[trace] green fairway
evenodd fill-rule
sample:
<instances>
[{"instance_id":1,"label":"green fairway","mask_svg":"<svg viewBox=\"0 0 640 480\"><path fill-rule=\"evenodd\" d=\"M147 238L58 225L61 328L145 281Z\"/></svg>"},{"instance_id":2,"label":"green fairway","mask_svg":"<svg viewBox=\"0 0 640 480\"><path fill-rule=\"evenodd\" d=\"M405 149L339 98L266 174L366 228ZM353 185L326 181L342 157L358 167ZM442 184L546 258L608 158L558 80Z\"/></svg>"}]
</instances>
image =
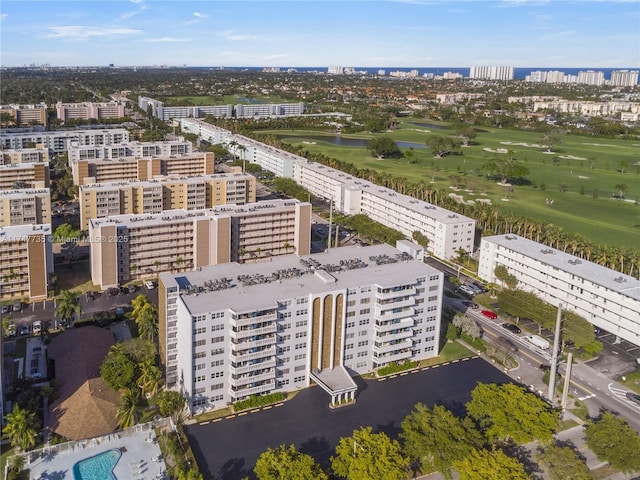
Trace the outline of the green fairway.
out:
<instances>
[{"instance_id":1,"label":"green fairway","mask_svg":"<svg viewBox=\"0 0 640 480\"><path fill-rule=\"evenodd\" d=\"M404 158L394 160L373 158L364 146L342 146L320 140L317 131L276 131L260 132L276 135L288 144L297 145L311 153L320 153L355 165L360 168L369 168L414 182L421 181L460 196L465 202L485 197L502 210L547 221L561 227L566 231L578 233L598 243L614 246L640 247L640 208L637 204L640 199L640 141L564 135L550 154L542 146L541 133L483 127L469 146L460 148L460 153L436 159L429 148L414 148L411 160ZM487 179L481 167L485 162L495 157L507 155L516 158L530 170L524 185L502 186L496 180ZM403 119L396 130L383 134L391 137L396 141L424 144L431 134L452 135L453 130L430 128L413 124L421 120ZM625 200L612 199L620 183L626 185ZM374 138L375 134L341 135L345 139L353 138L364 139ZM404 153L410 148L400 148Z\"/></svg>"}]
</instances>

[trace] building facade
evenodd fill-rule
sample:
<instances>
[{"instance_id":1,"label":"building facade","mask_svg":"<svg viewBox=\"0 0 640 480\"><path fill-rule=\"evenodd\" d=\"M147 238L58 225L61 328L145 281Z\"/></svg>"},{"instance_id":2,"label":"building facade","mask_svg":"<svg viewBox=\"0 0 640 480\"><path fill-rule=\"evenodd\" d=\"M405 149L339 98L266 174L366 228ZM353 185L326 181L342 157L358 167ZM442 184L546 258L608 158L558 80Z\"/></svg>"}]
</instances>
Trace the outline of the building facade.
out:
<instances>
[{"instance_id":1,"label":"building facade","mask_svg":"<svg viewBox=\"0 0 640 480\"><path fill-rule=\"evenodd\" d=\"M22 163L18 164L0 165L0 190L29 189L40 189L49 188L50 184L49 163Z\"/></svg>"},{"instance_id":2,"label":"building facade","mask_svg":"<svg viewBox=\"0 0 640 480\"><path fill-rule=\"evenodd\" d=\"M42 300L47 299L49 274L53 272L53 261L51 227L48 223L47 224L29 225L0 227L0 296L0 300Z\"/></svg>"},{"instance_id":3,"label":"building facade","mask_svg":"<svg viewBox=\"0 0 640 480\"><path fill-rule=\"evenodd\" d=\"M496 80L514 80L514 66L472 66L470 69L469 79Z\"/></svg>"},{"instance_id":4,"label":"building facade","mask_svg":"<svg viewBox=\"0 0 640 480\"><path fill-rule=\"evenodd\" d=\"M269 259L275 256L293 253L304 255L310 253L311 204L288 200L276 200L243 205L227 205L204 210L174 210L148 215L119 215L89 220L89 232L92 280L103 289L120 285L132 280L154 277L165 271L185 271L227 262L249 262Z\"/></svg>"},{"instance_id":5,"label":"building facade","mask_svg":"<svg viewBox=\"0 0 640 480\"><path fill-rule=\"evenodd\" d=\"M193 153L193 147L191 142L187 141L182 137L177 138L179 139L169 141L147 142L141 142L137 141L103 145L80 144L73 141L68 150L68 159L70 165L81 160L111 160L125 158L133 158L166 157L184 155Z\"/></svg>"},{"instance_id":6,"label":"building facade","mask_svg":"<svg viewBox=\"0 0 640 480\"><path fill-rule=\"evenodd\" d=\"M80 207L80 229L87 230L89 219L124 214L151 214L173 209L200 210L228 204L243 205L256 202L256 178L249 174L231 173L192 177L168 177L147 181L121 182L81 185L79 189Z\"/></svg>"},{"instance_id":7,"label":"building facade","mask_svg":"<svg viewBox=\"0 0 640 480\"><path fill-rule=\"evenodd\" d=\"M0 106L0 113L7 113L11 116L12 120L17 126L40 125L47 125L47 105L43 103L35 105L21 105L13 104Z\"/></svg>"},{"instance_id":8,"label":"building facade","mask_svg":"<svg viewBox=\"0 0 640 480\"><path fill-rule=\"evenodd\" d=\"M36 145L36 148L28 148L16 150L4 150L0 151L0 165L5 165L29 163L49 163L50 159L49 150L42 145Z\"/></svg>"},{"instance_id":9,"label":"building facade","mask_svg":"<svg viewBox=\"0 0 640 480\"><path fill-rule=\"evenodd\" d=\"M50 190L46 188L44 189L34 189L0 190L0 226L13 226L33 224L51 224L51 209Z\"/></svg>"},{"instance_id":10,"label":"building facade","mask_svg":"<svg viewBox=\"0 0 640 480\"><path fill-rule=\"evenodd\" d=\"M563 309L573 311L594 325L636 345L640 345L640 281L635 278L516 235L511 234L486 237L481 241L478 275L487 282L496 282L495 267L502 264L518 281L518 288L534 293L546 302L555 306L562 304Z\"/></svg>"},{"instance_id":11,"label":"building facade","mask_svg":"<svg viewBox=\"0 0 640 480\"><path fill-rule=\"evenodd\" d=\"M104 145L129 142L129 132L123 128L105 128L101 129L67 130L34 132L6 132L0 133L0 141L3 149L19 149L32 148L34 145L41 144L46 148L51 150L57 153L66 152L69 148L72 142L81 145Z\"/></svg>"},{"instance_id":12,"label":"building facade","mask_svg":"<svg viewBox=\"0 0 640 480\"><path fill-rule=\"evenodd\" d=\"M292 391L309 386L313 381L330 394L332 402L353 398L357 387L351 376L365 373L394 362L425 359L438 355L443 282L442 273L385 244L367 247L346 247L308 256L286 255L269 262L218 265L179 276L163 273L159 279L160 353L166 369L167 387L180 389L187 396L190 412L195 413L223 407L252 395Z\"/></svg>"},{"instance_id":13,"label":"building facade","mask_svg":"<svg viewBox=\"0 0 640 480\"><path fill-rule=\"evenodd\" d=\"M63 122L76 119L83 120L109 118L121 118L125 116L125 106L121 103L113 101L109 102L98 102L67 103L57 102L56 109L57 118Z\"/></svg>"}]
</instances>

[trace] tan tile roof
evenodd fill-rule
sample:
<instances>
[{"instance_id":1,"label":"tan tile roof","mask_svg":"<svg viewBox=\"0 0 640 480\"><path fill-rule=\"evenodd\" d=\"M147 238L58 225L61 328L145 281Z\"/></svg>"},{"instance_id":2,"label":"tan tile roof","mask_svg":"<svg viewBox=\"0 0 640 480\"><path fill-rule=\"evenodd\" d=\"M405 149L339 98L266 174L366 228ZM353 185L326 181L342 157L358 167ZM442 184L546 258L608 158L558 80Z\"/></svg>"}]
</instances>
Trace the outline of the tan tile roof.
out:
<instances>
[{"instance_id":1,"label":"tan tile roof","mask_svg":"<svg viewBox=\"0 0 640 480\"><path fill-rule=\"evenodd\" d=\"M53 339L48 349L49 357L55 360L55 371L58 384L59 398L50 405L50 413L47 427L62 436L74 440L89 438L109 433L115 430L118 422L114 416L121 396L104 383L100 376L100 366L114 342L113 334L109 330L92 326L67 330Z\"/></svg>"}]
</instances>

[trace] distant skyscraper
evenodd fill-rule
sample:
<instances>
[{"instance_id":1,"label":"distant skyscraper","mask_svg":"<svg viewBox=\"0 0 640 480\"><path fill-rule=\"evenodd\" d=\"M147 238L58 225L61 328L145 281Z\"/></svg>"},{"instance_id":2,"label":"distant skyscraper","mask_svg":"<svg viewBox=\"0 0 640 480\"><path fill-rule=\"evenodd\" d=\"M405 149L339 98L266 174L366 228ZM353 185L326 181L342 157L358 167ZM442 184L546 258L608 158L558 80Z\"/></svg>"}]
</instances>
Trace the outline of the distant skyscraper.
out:
<instances>
[{"instance_id":1,"label":"distant skyscraper","mask_svg":"<svg viewBox=\"0 0 640 480\"><path fill-rule=\"evenodd\" d=\"M590 85L600 86L604 84L604 72L598 71L589 70L587 71L582 71L578 72L578 76L577 83L585 84Z\"/></svg>"},{"instance_id":2,"label":"distant skyscraper","mask_svg":"<svg viewBox=\"0 0 640 480\"><path fill-rule=\"evenodd\" d=\"M339 66L331 66L329 67L328 68L328 74L342 75L343 73L343 67Z\"/></svg>"},{"instance_id":3,"label":"distant skyscraper","mask_svg":"<svg viewBox=\"0 0 640 480\"><path fill-rule=\"evenodd\" d=\"M615 86L632 87L638 84L639 75L639 71L618 70L614 70L611 74L611 85Z\"/></svg>"},{"instance_id":4,"label":"distant skyscraper","mask_svg":"<svg viewBox=\"0 0 640 480\"><path fill-rule=\"evenodd\" d=\"M547 72L546 73L546 82L549 83L562 83L566 82L565 76L564 72L560 71L549 71Z\"/></svg>"},{"instance_id":5,"label":"distant skyscraper","mask_svg":"<svg viewBox=\"0 0 640 480\"><path fill-rule=\"evenodd\" d=\"M513 80L514 76L514 66L472 66L470 69L470 73L469 78L475 79L496 80Z\"/></svg>"},{"instance_id":6,"label":"distant skyscraper","mask_svg":"<svg viewBox=\"0 0 640 480\"><path fill-rule=\"evenodd\" d=\"M530 82L536 82L541 83L546 82L547 78L547 72L545 71L532 71L530 74L525 77L525 81Z\"/></svg>"}]
</instances>

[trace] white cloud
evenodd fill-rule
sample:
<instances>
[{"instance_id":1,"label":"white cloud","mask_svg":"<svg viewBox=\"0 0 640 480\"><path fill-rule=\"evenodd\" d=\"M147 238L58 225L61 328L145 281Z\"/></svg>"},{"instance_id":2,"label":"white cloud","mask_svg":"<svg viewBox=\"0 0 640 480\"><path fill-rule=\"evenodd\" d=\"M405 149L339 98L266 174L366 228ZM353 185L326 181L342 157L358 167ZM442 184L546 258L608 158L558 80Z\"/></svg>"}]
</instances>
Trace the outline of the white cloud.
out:
<instances>
[{"instance_id":1,"label":"white cloud","mask_svg":"<svg viewBox=\"0 0 640 480\"><path fill-rule=\"evenodd\" d=\"M551 0L502 0L502 2L496 6L501 7L511 7L532 6L539 6L548 4Z\"/></svg>"},{"instance_id":2,"label":"white cloud","mask_svg":"<svg viewBox=\"0 0 640 480\"><path fill-rule=\"evenodd\" d=\"M544 35L541 37L542 39L549 40L568 37L574 34L575 32L570 30L568 31L562 31L551 33Z\"/></svg>"},{"instance_id":3,"label":"white cloud","mask_svg":"<svg viewBox=\"0 0 640 480\"><path fill-rule=\"evenodd\" d=\"M142 13L148 9L148 7L143 5L138 10L127 12L119 16L119 19L122 20L128 19L133 17Z\"/></svg>"},{"instance_id":4,"label":"white cloud","mask_svg":"<svg viewBox=\"0 0 640 480\"><path fill-rule=\"evenodd\" d=\"M203 19L207 18L208 16L209 15L198 12L194 12L193 15L198 18Z\"/></svg>"},{"instance_id":5,"label":"white cloud","mask_svg":"<svg viewBox=\"0 0 640 480\"><path fill-rule=\"evenodd\" d=\"M257 36L253 35L246 34L244 35L233 35L225 37L227 40L238 41L253 40L257 40L258 38Z\"/></svg>"},{"instance_id":6,"label":"white cloud","mask_svg":"<svg viewBox=\"0 0 640 480\"><path fill-rule=\"evenodd\" d=\"M289 54L285 53L281 54L275 54L264 57L264 60L268 61L272 60L276 60L289 57Z\"/></svg>"},{"instance_id":7,"label":"white cloud","mask_svg":"<svg viewBox=\"0 0 640 480\"><path fill-rule=\"evenodd\" d=\"M2 14L0 14L0 21L4 21L8 16L8 14L4 13Z\"/></svg>"},{"instance_id":8,"label":"white cloud","mask_svg":"<svg viewBox=\"0 0 640 480\"><path fill-rule=\"evenodd\" d=\"M140 30L125 28L108 28L85 26L61 26L57 27L49 27L50 32L44 36L52 38L84 39L94 37L117 37L141 34L144 33Z\"/></svg>"},{"instance_id":9,"label":"white cloud","mask_svg":"<svg viewBox=\"0 0 640 480\"><path fill-rule=\"evenodd\" d=\"M192 40L190 39L183 38L167 37L162 37L158 38L148 38L143 40L144 42L151 43L161 43L182 42L189 42Z\"/></svg>"}]
</instances>

